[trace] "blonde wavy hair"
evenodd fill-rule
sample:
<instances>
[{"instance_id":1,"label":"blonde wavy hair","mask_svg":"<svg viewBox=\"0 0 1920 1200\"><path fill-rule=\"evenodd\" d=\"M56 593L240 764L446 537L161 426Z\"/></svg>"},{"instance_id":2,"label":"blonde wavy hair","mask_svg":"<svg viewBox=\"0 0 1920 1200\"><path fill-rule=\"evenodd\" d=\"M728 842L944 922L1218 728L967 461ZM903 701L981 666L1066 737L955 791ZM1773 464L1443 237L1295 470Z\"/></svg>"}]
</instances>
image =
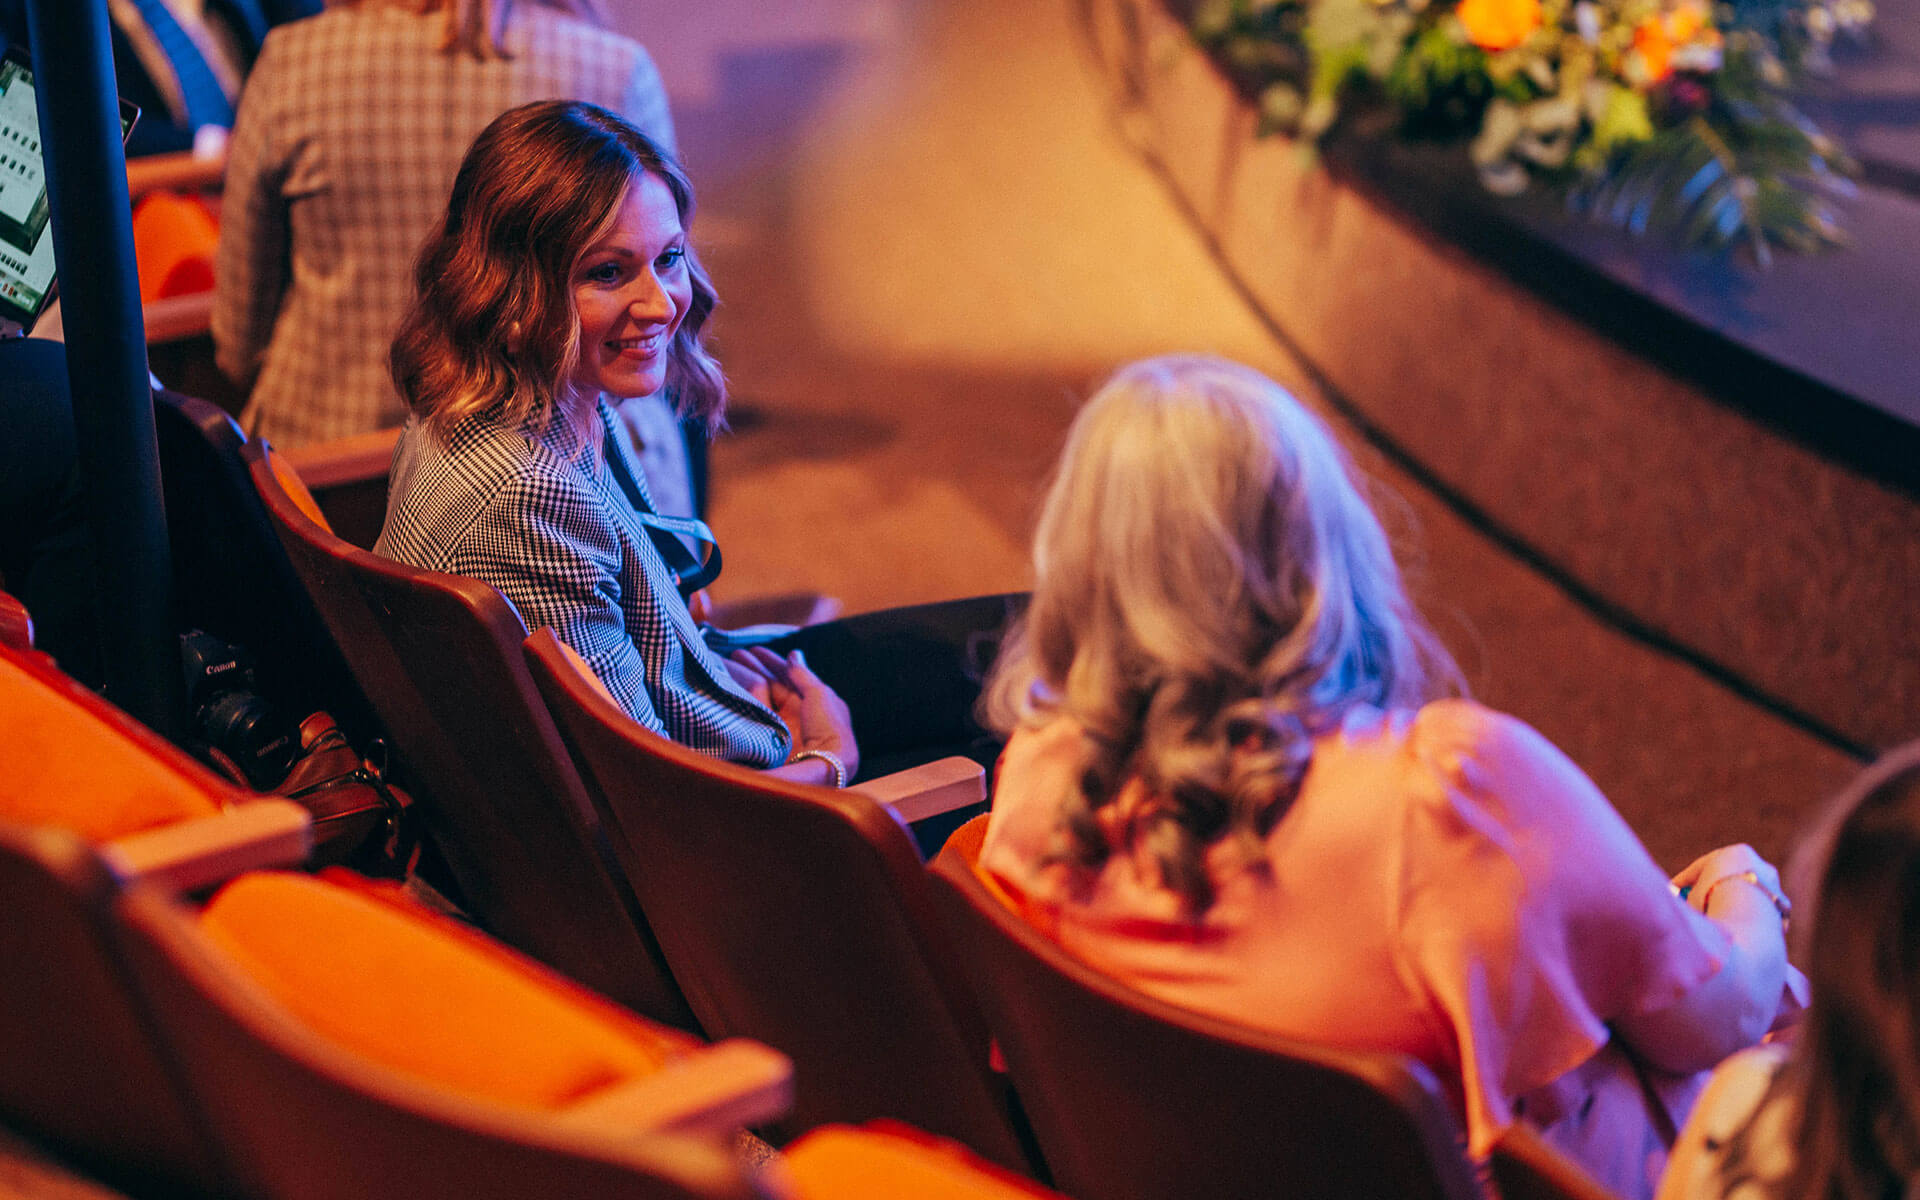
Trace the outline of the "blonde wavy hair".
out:
<instances>
[{"instance_id":1,"label":"blonde wavy hair","mask_svg":"<svg viewBox=\"0 0 1920 1200\"><path fill-rule=\"evenodd\" d=\"M1135 778L1152 799L1130 818L1125 845L1144 850L1196 919L1215 899L1204 854L1223 839L1238 843L1243 864L1263 862L1261 841L1292 802L1312 754L1312 739L1359 704L1400 709L1463 690L1458 669L1408 600L1386 536L1327 428L1279 386L1251 368L1204 356L1170 356L1142 361L1119 370L1085 406L1074 422L1035 531L1033 601L999 656L982 697L986 721L1003 732L1068 716L1084 730L1082 769L1064 810L1065 860L1091 871L1113 852L1096 816Z\"/></svg>"},{"instance_id":2,"label":"blonde wavy hair","mask_svg":"<svg viewBox=\"0 0 1920 1200\"><path fill-rule=\"evenodd\" d=\"M505 30L515 0L331 0L334 6L343 8L388 7L420 15L441 15L442 29L437 49L450 54L464 54L481 61L511 57L504 44ZM535 0L549 7L604 27L606 22L596 0Z\"/></svg>"}]
</instances>

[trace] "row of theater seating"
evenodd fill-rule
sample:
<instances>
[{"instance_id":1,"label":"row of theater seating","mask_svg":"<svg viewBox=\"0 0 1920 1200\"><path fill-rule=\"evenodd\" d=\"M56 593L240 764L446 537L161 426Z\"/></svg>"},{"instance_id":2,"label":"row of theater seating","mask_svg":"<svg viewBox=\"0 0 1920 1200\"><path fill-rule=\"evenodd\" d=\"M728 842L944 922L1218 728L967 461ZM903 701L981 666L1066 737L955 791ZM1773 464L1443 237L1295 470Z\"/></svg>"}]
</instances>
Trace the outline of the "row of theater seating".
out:
<instances>
[{"instance_id":1,"label":"row of theater seating","mask_svg":"<svg viewBox=\"0 0 1920 1200\"><path fill-rule=\"evenodd\" d=\"M307 813L289 802L241 793L64 675L24 644L23 610L0 593L0 707L7 733L0 759L0 886L10 901L0 921L0 1106L11 1124L135 1194L337 1198L383 1195L644 1197L1033 1196L1046 1193L904 1127L816 1130L755 1172L732 1149L737 1129L779 1117L791 1095L786 1058L745 1040L712 1044L628 1013L386 884L333 868L316 875L294 872L307 850ZM187 899L217 885L202 905Z\"/></svg>"},{"instance_id":2,"label":"row of theater seating","mask_svg":"<svg viewBox=\"0 0 1920 1200\"><path fill-rule=\"evenodd\" d=\"M986 892L965 858L979 831L963 830L929 873L903 825L922 808L979 797L978 773L941 774L921 792L896 784L876 795L788 785L675 747L630 723L546 631L529 636L503 598L479 583L391 564L332 537L298 481L264 447L246 444L225 414L184 398L163 396L159 414L176 563L195 607L225 617L279 669L275 683L338 708L344 725L390 738L396 766L467 907L489 931L577 982L670 1027L777 1047L795 1066L791 1113L753 1118L777 1142L810 1145L807 1130L896 1118L1084 1199L1194 1195L1475 1196L1487 1184L1460 1155L1458 1127L1433 1077L1408 1061L1298 1046L1155 1004L1086 972L1028 929ZM1515 1131L1491 1165L1507 1200L1602 1194L1524 1132ZM1005 1051L1006 1073L990 1067L989 1031Z\"/></svg>"}]
</instances>

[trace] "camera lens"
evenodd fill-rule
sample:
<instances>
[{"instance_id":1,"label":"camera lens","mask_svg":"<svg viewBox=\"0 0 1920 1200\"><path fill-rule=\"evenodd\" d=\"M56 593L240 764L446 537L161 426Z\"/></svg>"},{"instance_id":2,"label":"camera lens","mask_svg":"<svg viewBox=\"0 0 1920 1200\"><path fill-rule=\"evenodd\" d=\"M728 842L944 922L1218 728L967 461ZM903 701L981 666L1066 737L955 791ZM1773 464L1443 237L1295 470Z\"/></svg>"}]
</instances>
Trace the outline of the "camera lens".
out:
<instances>
[{"instance_id":1,"label":"camera lens","mask_svg":"<svg viewBox=\"0 0 1920 1200\"><path fill-rule=\"evenodd\" d=\"M216 696L200 713L201 726L205 739L233 760L256 789L266 790L280 783L286 776L298 751L298 734L264 699L250 692L229 691Z\"/></svg>"}]
</instances>

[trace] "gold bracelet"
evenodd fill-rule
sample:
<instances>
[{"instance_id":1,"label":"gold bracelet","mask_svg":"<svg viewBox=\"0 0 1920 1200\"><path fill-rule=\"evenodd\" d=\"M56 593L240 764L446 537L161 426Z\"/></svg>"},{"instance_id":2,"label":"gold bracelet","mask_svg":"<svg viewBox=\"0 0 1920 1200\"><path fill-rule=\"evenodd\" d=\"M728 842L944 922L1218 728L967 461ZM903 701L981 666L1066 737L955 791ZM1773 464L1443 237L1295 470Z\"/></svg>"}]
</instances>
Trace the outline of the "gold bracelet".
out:
<instances>
[{"instance_id":1,"label":"gold bracelet","mask_svg":"<svg viewBox=\"0 0 1920 1200\"><path fill-rule=\"evenodd\" d=\"M1780 917L1784 920L1791 916L1792 904L1789 898L1766 884L1754 870L1747 871L1721 877L1708 886L1701 899L1701 912L1708 912L1713 891L1722 884L1730 881L1737 880L1748 882L1761 890L1768 896Z\"/></svg>"},{"instance_id":2,"label":"gold bracelet","mask_svg":"<svg viewBox=\"0 0 1920 1200\"><path fill-rule=\"evenodd\" d=\"M832 787L844 790L848 781L848 771L842 759L832 752L822 749L803 749L792 754L788 763L795 763L808 759L815 759L826 763L832 773Z\"/></svg>"}]
</instances>

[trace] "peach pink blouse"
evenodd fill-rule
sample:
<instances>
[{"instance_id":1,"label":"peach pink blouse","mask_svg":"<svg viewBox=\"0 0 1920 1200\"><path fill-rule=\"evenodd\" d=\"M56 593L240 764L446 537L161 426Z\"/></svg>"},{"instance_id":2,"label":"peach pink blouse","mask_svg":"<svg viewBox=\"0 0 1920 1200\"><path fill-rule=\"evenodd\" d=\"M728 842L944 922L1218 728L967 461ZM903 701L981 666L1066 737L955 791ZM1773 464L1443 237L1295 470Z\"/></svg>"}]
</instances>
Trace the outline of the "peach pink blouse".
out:
<instances>
[{"instance_id":1,"label":"peach pink blouse","mask_svg":"<svg viewBox=\"0 0 1920 1200\"><path fill-rule=\"evenodd\" d=\"M1665 1156L1660 1121L1624 1054L1606 1054L1611 1019L1664 1007L1718 971L1729 948L1722 930L1681 902L1632 832L1579 768L1525 723L1466 701L1440 701L1413 712L1358 711L1318 742L1297 799L1266 839L1267 870L1234 868L1221 845L1209 852L1219 899L1198 922L1189 921L1151 867L1122 844L1128 813L1148 800L1137 781L1101 813L1117 853L1089 880L1057 860L1057 814L1078 770L1079 727L1066 719L1016 733L1005 749L980 865L1020 900L1029 917L1081 958L1164 1000L1301 1039L1408 1053L1457 1085L1473 1154L1483 1156L1523 1107L1536 1125L1572 1118L1556 1141L1624 1195L1647 1195ZM1669 1119L1684 1120L1695 1080L1668 1080L1663 1090Z\"/></svg>"}]
</instances>

